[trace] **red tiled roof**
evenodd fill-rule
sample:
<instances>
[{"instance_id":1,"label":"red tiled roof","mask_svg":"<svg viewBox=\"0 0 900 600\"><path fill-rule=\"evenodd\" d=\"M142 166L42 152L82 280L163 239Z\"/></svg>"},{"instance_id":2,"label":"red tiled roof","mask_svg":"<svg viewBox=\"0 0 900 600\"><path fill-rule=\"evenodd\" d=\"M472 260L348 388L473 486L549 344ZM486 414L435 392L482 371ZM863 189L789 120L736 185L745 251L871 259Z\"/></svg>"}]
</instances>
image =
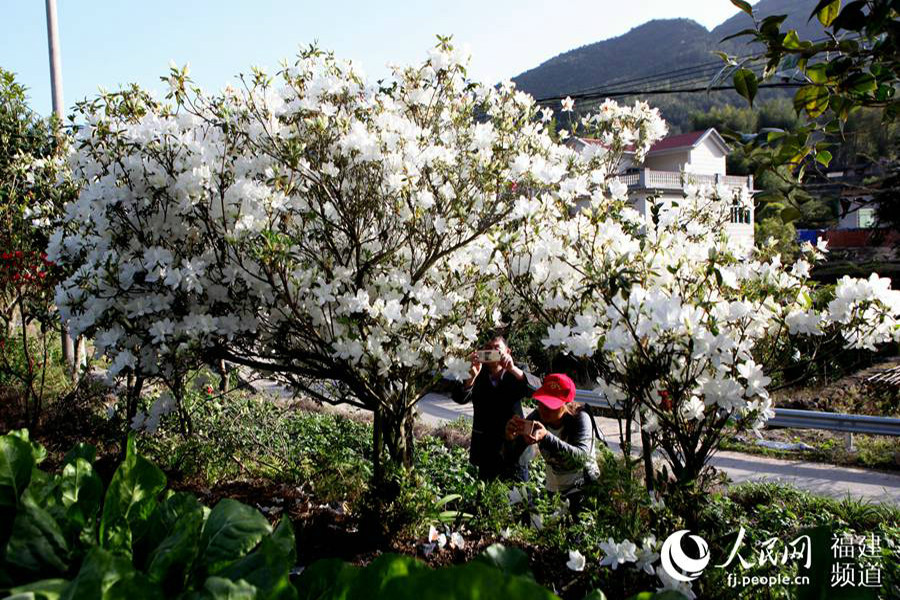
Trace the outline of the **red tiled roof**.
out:
<instances>
[{"instance_id":1,"label":"red tiled roof","mask_svg":"<svg viewBox=\"0 0 900 600\"><path fill-rule=\"evenodd\" d=\"M654 152L685 147L693 147L709 130L697 131L666 137L657 142L650 148L649 152Z\"/></svg>"},{"instance_id":2,"label":"red tiled roof","mask_svg":"<svg viewBox=\"0 0 900 600\"><path fill-rule=\"evenodd\" d=\"M697 144L700 139L704 137L709 130L697 131L670 136L658 141L650 148L649 153L680 148L690 148ZM589 145L595 145L606 146L601 140L591 138L577 138L582 142ZM625 148L625 152L634 152L634 147L630 145Z\"/></svg>"}]
</instances>

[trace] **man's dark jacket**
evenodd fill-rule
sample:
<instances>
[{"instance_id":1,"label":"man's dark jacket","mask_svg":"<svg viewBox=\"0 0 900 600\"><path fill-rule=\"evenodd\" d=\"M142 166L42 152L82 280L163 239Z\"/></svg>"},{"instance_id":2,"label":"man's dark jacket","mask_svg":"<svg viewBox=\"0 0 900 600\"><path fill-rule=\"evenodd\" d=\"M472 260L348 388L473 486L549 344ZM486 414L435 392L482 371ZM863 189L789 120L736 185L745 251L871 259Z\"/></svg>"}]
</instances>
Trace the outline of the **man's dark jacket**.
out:
<instances>
[{"instance_id":1,"label":"man's dark jacket","mask_svg":"<svg viewBox=\"0 0 900 600\"><path fill-rule=\"evenodd\" d=\"M518 460L518 456L504 456L502 452L504 445L506 424L513 415L524 416L521 400L530 396L539 384L536 379L528 374L520 381L510 372L504 372L496 385L492 384L486 368L482 368L470 389L460 386L453 391L453 400L461 405L472 401L474 412L470 451L470 462L479 468L482 478L511 475L515 473Z\"/></svg>"}]
</instances>

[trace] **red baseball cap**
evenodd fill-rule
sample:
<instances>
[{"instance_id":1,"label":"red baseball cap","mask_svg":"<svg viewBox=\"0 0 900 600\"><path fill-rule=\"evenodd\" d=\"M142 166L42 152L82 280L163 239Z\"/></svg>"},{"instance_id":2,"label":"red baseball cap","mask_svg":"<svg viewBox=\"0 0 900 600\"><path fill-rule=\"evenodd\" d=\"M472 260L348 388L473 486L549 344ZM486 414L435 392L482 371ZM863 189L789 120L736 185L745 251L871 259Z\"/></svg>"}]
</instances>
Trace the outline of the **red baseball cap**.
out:
<instances>
[{"instance_id":1,"label":"red baseball cap","mask_svg":"<svg viewBox=\"0 0 900 600\"><path fill-rule=\"evenodd\" d=\"M574 400L576 392L576 388L574 383L566 374L554 373L546 376L543 381L542 386L533 394L533 398L548 408L554 410Z\"/></svg>"}]
</instances>

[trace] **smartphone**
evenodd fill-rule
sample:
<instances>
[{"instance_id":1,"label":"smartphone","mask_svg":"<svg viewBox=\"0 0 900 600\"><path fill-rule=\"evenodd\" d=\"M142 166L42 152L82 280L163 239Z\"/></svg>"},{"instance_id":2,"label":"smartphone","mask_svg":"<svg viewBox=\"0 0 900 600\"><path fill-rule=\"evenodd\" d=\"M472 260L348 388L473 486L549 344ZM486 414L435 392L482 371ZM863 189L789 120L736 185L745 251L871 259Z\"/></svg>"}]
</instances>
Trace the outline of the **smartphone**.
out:
<instances>
[{"instance_id":1,"label":"smartphone","mask_svg":"<svg viewBox=\"0 0 900 600\"><path fill-rule=\"evenodd\" d=\"M484 363L494 363L500 361L502 356L500 350L491 349L489 350L477 350L476 353L479 362Z\"/></svg>"},{"instance_id":2,"label":"smartphone","mask_svg":"<svg viewBox=\"0 0 900 600\"><path fill-rule=\"evenodd\" d=\"M527 420L523 423L522 430L522 435L533 436L534 434L536 422L531 420Z\"/></svg>"}]
</instances>

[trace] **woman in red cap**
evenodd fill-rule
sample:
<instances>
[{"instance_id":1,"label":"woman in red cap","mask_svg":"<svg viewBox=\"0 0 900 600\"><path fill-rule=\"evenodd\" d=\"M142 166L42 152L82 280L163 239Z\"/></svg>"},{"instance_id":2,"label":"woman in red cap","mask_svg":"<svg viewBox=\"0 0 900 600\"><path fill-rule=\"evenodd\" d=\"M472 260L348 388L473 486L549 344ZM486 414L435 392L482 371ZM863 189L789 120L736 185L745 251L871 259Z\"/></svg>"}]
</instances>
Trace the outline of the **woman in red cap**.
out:
<instances>
[{"instance_id":1,"label":"woman in red cap","mask_svg":"<svg viewBox=\"0 0 900 600\"><path fill-rule=\"evenodd\" d=\"M538 408L525 418L514 416L508 422L506 428L506 438L514 447L510 450L516 457L529 447L535 447L540 451L546 462L546 489L569 498L572 511L577 517L577 509L581 499L581 489L583 485L599 476L595 455L594 438L590 415L574 402L576 390L574 382L565 374L554 373L546 376L542 385L532 396L538 403Z\"/></svg>"}]
</instances>

